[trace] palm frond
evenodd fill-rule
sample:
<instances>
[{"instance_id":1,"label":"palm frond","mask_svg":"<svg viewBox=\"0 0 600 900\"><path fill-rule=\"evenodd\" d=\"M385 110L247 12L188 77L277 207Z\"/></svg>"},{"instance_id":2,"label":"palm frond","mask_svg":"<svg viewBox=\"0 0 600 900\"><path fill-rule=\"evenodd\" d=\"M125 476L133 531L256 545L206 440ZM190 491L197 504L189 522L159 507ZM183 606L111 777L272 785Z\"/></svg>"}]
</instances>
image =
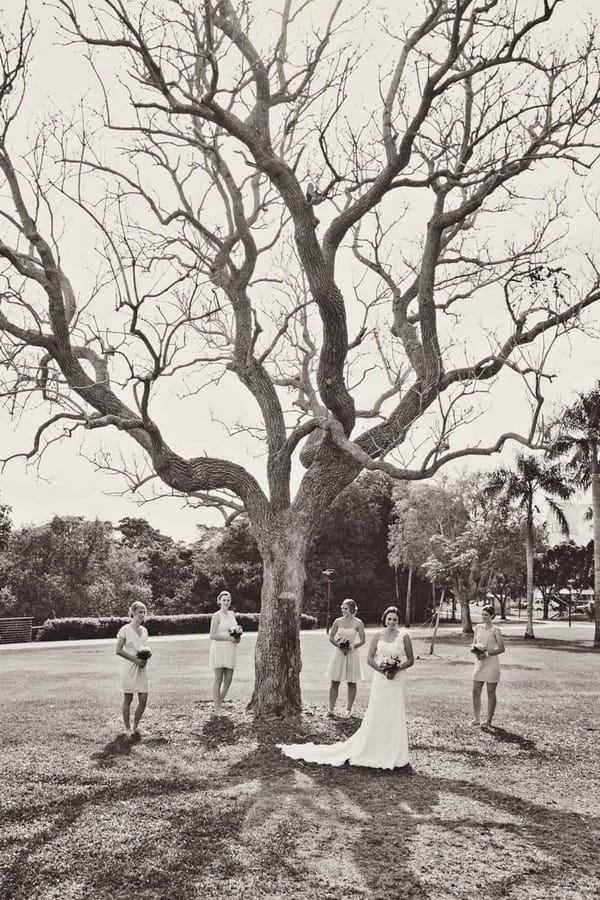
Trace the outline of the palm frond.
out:
<instances>
[{"instance_id":1,"label":"palm frond","mask_svg":"<svg viewBox=\"0 0 600 900\"><path fill-rule=\"evenodd\" d=\"M559 527L563 535L568 538L570 535L570 531L567 519L561 506L550 496L546 496L545 500L556 519L559 525Z\"/></svg>"},{"instance_id":2,"label":"palm frond","mask_svg":"<svg viewBox=\"0 0 600 900\"><path fill-rule=\"evenodd\" d=\"M543 473L539 481L539 487L543 490L564 500L569 499L574 492L574 487L560 471L556 472L548 471Z\"/></svg>"}]
</instances>

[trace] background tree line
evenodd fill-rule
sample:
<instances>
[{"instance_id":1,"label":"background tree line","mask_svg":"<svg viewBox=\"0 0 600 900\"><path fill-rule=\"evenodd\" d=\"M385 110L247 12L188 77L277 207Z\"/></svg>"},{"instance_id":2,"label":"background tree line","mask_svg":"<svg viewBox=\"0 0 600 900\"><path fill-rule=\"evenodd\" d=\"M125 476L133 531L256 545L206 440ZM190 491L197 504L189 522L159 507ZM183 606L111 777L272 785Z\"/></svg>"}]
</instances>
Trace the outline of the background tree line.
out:
<instances>
[{"instance_id":1,"label":"background tree line","mask_svg":"<svg viewBox=\"0 0 600 900\"><path fill-rule=\"evenodd\" d=\"M501 616L527 593L527 514L517 506L497 500L498 485L506 483L506 470L500 468L491 473L469 473L413 485L399 484L382 473L366 473L344 491L330 509L325 525L310 547L305 610L324 625L328 607L330 620L337 614L341 600L351 596L358 602L361 616L369 623L376 622L383 604L397 603L406 622L421 622L431 615L443 595L447 599L446 616L457 609L465 632L471 631L471 604L494 600ZM224 587L232 591L238 611L259 612L263 570L260 554L247 518L240 515L225 528L198 526L198 539L189 545L163 534L142 518L124 518L117 524L71 516L55 516L49 523L13 528L8 505L0 505L0 615L33 615L37 623L54 616L121 615L135 598L144 601L156 615L212 611L216 594ZM566 604L565 593L580 593L593 585L593 541L584 547L568 542L550 547L543 522L533 521L534 581L540 593L544 618ZM335 571L329 594L324 570Z\"/></svg>"},{"instance_id":2,"label":"background tree line","mask_svg":"<svg viewBox=\"0 0 600 900\"><path fill-rule=\"evenodd\" d=\"M72 516L55 516L50 522L13 529L8 506L3 506L0 527L0 615L33 615L38 622L52 616L122 614L134 599L142 599L157 614L200 612L213 610L217 593L225 588L232 591L238 611L259 611L263 569L260 554L246 515L237 517L225 528L199 526L197 540L189 545L163 534L142 518L124 518L117 524ZM340 601L347 596L355 597L366 617L378 615L383 604L397 602L396 577L387 555L388 530L394 506L391 478L376 473L358 479L334 502L322 531L313 542L310 555L305 610L325 622L328 585L322 573L325 568L335 568L337 576L331 591L331 615L337 614ZM425 612L428 591L423 587L420 611ZM401 572L397 589L403 589Z\"/></svg>"}]
</instances>

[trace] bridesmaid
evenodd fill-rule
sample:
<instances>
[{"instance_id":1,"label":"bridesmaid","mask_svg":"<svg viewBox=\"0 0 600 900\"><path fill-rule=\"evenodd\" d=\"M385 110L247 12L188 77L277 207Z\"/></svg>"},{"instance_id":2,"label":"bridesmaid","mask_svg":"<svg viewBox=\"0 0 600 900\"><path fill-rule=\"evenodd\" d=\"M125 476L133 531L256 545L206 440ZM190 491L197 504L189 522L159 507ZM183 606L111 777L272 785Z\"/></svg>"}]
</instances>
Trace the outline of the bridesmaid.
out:
<instances>
[{"instance_id":1,"label":"bridesmaid","mask_svg":"<svg viewBox=\"0 0 600 900\"><path fill-rule=\"evenodd\" d=\"M232 634L232 629L237 629L237 621L235 615L230 610L232 599L231 594L227 591L222 591L217 598L218 609L211 618L210 635L209 666L213 671L214 676L212 692L215 715L221 715L222 705L230 688L236 662L237 646L239 639Z\"/></svg>"},{"instance_id":2,"label":"bridesmaid","mask_svg":"<svg viewBox=\"0 0 600 900\"><path fill-rule=\"evenodd\" d=\"M472 693L474 717L472 725L480 726L481 699L483 684L487 684L487 717L483 727L491 727L496 705L496 693L497 685L500 679L500 665L498 656L505 652L504 640L500 629L491 622L495 616L495 608L491 605L487 605L482 608L482 622L475 626L473 644L481 644L485 649L484 654L476 660L473 675L473 689Z\"/></svg>"},{"instance_id":3,"label":"bridesmaid","mask_svg":"<svg viewBox=\"0 0 600 900\"><path fill-rule=\"evenodd\" d=\"M147 630L142 624L147 613L146 605L136 600L129 609L129 614L131 622L121 627L117 635L116 654L124 660L121 671L121 684L124 695L122 707L122 713L126 736L132 737L130 715L130 711L134 693L138 694L138 703L134 713L133 728L133 737L139 738L138 726L147 705L148 689L148 678L146 668L147 661L151 653L147 648L148 634Z\"/></svg>"},{"instance_id":4,"label":"bridesmaid","mask_svg":"<svg viewBox=\"0 0 600 900\"><path fill-rule=\"evenodd\" d=\"M335 620L330 630L329 641L335 647L325 675L331 680L329 695L329 709L327 715L333 717L339 691L340 682L347 682L347 706L346 715L350 717L357 692L357 681L364 680L358 650L366 641L363 621L356 617L357 605L353 599L345 599L341 605L342 616ZM339 646L341 642L345 649Z\"/></svg>"}]
</instances>

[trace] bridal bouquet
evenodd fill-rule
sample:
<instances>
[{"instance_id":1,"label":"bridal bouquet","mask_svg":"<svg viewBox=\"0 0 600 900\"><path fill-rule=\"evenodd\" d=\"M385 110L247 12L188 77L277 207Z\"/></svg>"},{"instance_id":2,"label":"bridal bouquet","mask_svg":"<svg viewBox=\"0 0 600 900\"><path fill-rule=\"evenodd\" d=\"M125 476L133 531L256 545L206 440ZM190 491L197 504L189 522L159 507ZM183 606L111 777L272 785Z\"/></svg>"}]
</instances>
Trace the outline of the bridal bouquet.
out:
<instances>
[{"instance_id":1,"label":"bridal bouquet","mask_svg":"<svg viewBox=\"0 0 600 900\"><path fill-rule=\"evenodd\" d=\"M228 630L230 634L234 638L237 643L239 643L243 632L242 626L237 625Z\"/></svg>"},{"instance_id":2,"label":"bridal bouquet","mask_svg":"<svg viewBox=\"0 0 600 900\"><path fill-rule=\"evenodd\" d=\"M379 661L379 668L387 679L392 679L397 671L399 670L402 663L402 658L396 654L390 654L392 655L382 657Z\"/></svg>"},{"instance_id":3,"label":"bridal bouquet","mask_svg":"<svg viewBox=\"0 0 600 900\"><path fill-rule=\"evenodd\" d=\"M486 647L482 644L478 642L474 642L470 648L470 652L474 654L478 660L484 659L487 653Z\"/></svg>"},{"instance_id":4,"label":"bridal bouquet","mask_svg":"<svg viewBox=\"0 0 600 900\"><path fill-rule=\"evenodd\" d=\"M339 649L346 655L353 645L350 640L346 637L341 637L336 639L336 642Z\"/></svg>"},{"instance_id":5,"label":"bridal bouquet","mask_svg":"<svg viewBox=\"0 0 600 900\"><path fill-rule=\"evenodd\" d=\"M152 654L151 650L147 648L144 648L137 651L136 654L137 658L146 661L151 658Z\"/></svg>"}]
</instances>

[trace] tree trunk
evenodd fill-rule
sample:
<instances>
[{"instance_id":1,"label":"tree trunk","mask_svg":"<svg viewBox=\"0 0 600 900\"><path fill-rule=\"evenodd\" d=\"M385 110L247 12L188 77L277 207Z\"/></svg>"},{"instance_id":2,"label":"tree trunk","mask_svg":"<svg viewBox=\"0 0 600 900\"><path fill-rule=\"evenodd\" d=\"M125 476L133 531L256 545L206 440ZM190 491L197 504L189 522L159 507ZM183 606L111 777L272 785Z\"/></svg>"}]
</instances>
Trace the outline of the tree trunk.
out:
<instances>
[{"instance_id":1,"label":"tree trunk","mask_svg":"<svg viewBox=\"0 0 600 900\"><path fill-rule=\"evenodd\" d=\"M473 634L473 629L470 611L470 598L468 597L460 596L461 616L462 634Z\"/></svg>"},{"instance_id":2,"label":"tree trunk","mask_svg":"<svg viewBox=\"0 0 600 900\"><path fill-rule=\"evenodd\" d=\"M409 627L411 623L412 611L412 591L413 571L413 567L411 564L408 569L408 577L406 597L405 620L405 626Z\"/></svg>"},{"instance_id":3,"label":"tree trunk","mask_svg":"<svg viewBox=\"0 0 600 900\"><path fill-rule=\"evenodd\" d=\"M253 695L249 707L258 717L280 717L300 715L302 707L300 684L301 659L300 646L300 622L306 573L307 541L279 535L271 541L268 552L264 554L263 583L261 597L261 610L255 657L255 682Z\"/></svg>"},{"instance_id":4,"label":"tree trunk","mask_svg":"<svg viewBox=\"0 0 600 900\"><path fill-rule=\"evenodd\" d=\"M526 540L525 545L527 578L526 583L527 587L526 594L527 613L526 628L524 635L525 639L534 639L533 620L533 603L534 573L533 569L534 563L534 532L533 515L528 513L527 523Z\"/></svg>"},{"instance_id":5,"label":"tree trunk","mask_svg":"<svg viewBox=\"0 0 600 900\"><path fill-rule=\"evenodd\" d=\"M591 478L592 496L593 534L594 548L593 553L594 575L594 592L595 624L594 647L600 648L600 473L594 471ZM598 468L596 463L594 469Z\"/></svg>"},{"instance_id":6,"label":"tree trunk","mask_svg":"<svg viewBox=\"0 0 600 900\"><path fill-rule=\"evenodd\" d=\"M542 616L543 620L547 620L549 617L549 596L546 592L542 592L543 598L543 614Z\"/></svg>"},{"instance_id":7,"label":"tree trunk","mask_svg":"<svg viewBox=\"0 0 600 900\"><path fill-rule=\"evenodd\" d=\"M458 595L460 605L462 632L464 634L473 634L473 629L470 611L470 606L471 596L468 590L463 585L457 584L455 593Z\"/></svg>"}]
</instances>

